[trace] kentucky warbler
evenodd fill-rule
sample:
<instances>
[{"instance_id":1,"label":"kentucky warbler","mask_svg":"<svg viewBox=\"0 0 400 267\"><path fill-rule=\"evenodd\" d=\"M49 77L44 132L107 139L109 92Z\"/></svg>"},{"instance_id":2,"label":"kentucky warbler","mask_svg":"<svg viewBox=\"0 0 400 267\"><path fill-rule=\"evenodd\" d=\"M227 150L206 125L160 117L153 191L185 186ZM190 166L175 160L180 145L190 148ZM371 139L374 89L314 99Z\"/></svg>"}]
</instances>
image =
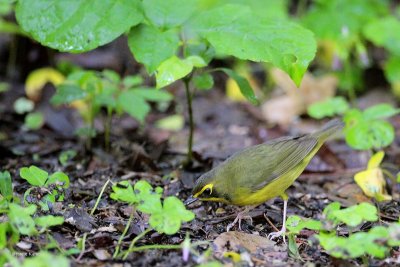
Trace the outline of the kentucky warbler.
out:
<instances>
[{"instance_id":1,"label":"kentucky warbler","mask_svg":"<svg viewBox=\"0 0 400 267\"><path fill-rule=\"evenodd\" d=\"M285 233L285 227L287 203L288 197L285 192L299 176L322 145L331 135L343 128L343 123L339 120L333 120L325 124L318 132L292 137L284 137L273 140L241 150L230 157L218 166L201 176L196 182L192 192L192 196L186 201L186 205L198 200L212 201L241 206L247 206L245 210L239 213L233 223L228 226L228 230L239 221L239 230L241 219L250 217L245 214L252 208L259 205L272 198L279 196L284 200L283 223L281 231L275 233L271 233L268 237L275 238Z\"/></svg>"}]
</instances>

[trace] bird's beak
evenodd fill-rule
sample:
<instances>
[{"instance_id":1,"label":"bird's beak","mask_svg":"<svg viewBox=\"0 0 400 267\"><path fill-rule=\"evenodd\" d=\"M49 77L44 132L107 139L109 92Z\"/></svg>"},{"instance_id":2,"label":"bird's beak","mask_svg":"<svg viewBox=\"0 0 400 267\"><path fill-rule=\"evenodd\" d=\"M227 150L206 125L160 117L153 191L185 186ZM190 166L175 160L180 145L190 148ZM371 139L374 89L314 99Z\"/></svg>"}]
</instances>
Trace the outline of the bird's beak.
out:
<instances>
[{"instance_id":1,"label":"bird's beak","mask_svg":"<svg viewBox=\"0 0 400 267\"><path fill-rule=\"evenodd\" d=\"M193 197L193 195L190 195L184 203L186 207L187 206L197 201L198 200L200 199Z\"/></svg>"}]
</instances>

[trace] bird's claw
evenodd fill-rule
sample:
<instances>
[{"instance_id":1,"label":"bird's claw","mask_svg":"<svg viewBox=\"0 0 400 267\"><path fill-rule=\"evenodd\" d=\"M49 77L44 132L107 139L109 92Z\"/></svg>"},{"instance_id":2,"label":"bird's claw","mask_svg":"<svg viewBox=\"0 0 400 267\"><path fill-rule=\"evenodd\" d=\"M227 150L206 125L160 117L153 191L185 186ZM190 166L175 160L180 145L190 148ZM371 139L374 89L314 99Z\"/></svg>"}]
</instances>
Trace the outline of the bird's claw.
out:
<instances>
[{"instance_id":1,"label":"bird's claw","mask_svg":"<svg viewBox=\"0 0 400 267\"><path fill-rule=\"evenodd\" d=\"M226 230L227 230L228 233L232 227L236 225L237 222L239 226L240 227L238 227L240 231L242 231L241 226L241 221L244 219L250 220L250 224L252 225L253 224L253 220L251 216L247 215L244 215L244 213L239 213L233 222L228 225Z\"/></svg>"},{"instance_id":2,"label":"bird's claw","mask_svg":"<svg viewBox=\"0 0 400 267\"><path fill-rule=\"evenodd\" d=\"M281 230L277 232L273 232L269 234L268 234L267 238L271 240L272 240L281 236L283 236L283 240L286 245L285 237L284 235L286 231L286 228L282 228Z\"/></svg>"}]
</instances>

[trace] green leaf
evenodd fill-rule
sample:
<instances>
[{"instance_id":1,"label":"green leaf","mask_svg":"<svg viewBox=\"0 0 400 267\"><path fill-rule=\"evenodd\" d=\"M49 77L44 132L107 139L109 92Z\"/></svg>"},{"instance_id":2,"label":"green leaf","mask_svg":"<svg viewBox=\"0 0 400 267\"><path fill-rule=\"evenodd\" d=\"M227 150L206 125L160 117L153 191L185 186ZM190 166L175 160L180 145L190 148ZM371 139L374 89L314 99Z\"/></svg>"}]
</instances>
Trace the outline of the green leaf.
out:
<instances>
[{"instance_id":1,"label":"green leaf","mask_svg":"<svg viewBox=\"0 0 400 267\"><path fill-rule=\"evenodd\" d=\"M199 0L187 0L183 1L179 0L147 0L143 2L144 12L146 16L151 22L152 24L161 28L169 28L181 25L189 18L191 17L196 10L198 5Z\"/></svg>"},{"instance_id":2,"label":"green leaf","mask_svg":"<svg viewBox=\"0 0 400 267\"><path fill-rule=\"evenodd\" d=\"M392 15L387 17L381 18L373 21L364 27L363 32L366 38L377 46L382 46L390 52L395 55L400 56L400 20Z\"/></svg>"},{"instance_id":3,"label":"green leaf","mask_svg":"<svg viewBox=\"0 0 400 267\"><path fill-rule=\"evenodd\" d=\"M181 59L175 56L173 56L161 63L161 64L157 69L156 78L157 88L161 88L166 86L184 77L190 73L193 69L193 64L190 62Z\"/></svg>"},{"instance_id":4,"label":"green leaf","mask_svg":"<svg viewBox=\"0 0 400 267\"><path fill-rule=\"evenodd\" d=\"M143 16L140 7L140 0L106 0L102 1L90 0L57 1L37 0L33 1L27 0L21 0L17 2L16 11L16 15L19 25L36 40L44 45L61 51L74 52L82 52L91 50L101 45L107 44L143 20Z\"/></svg>"},{"instance_id":5,"label":"green leaf","mask_svg":"<svg viewBox=\"0 0 400 267\"><path fill-rule=\"evenodd\" d=\"M126 202L130 204L135 204L139 201L138 200L135 194L134 194L132 185L127 181L122 181L112 186L113 191L110 195L111 198L118 201Z\"/></svg>"},{"instance_id":6,"label":"green leaf","mask_svg":"<svg viewBox=\"0 0 400 267\"><path fill-rule=\"evenodd\" d=\"M46 182L48 177L48 173L45 171L33 165L28 168L29 167L22 167L20 170L20 176L24 179L28 181L30 185L37 186L44 186Z\"/></svg>"},{"instance_id":7,"label":"green leaf","mask_svg":"<svg viewBox=\"0 0 400 267\"><path fill-rule=\"evenodd\" d=\"M257 98L254 93L254 92L246 78L242 77L232 70L224 68L219 68L221 69L216 69L223 71L233 79L235 80L235 81L238 85L241 92L246 98L248 100L253 104L256 105L260 104Z\"/></svg>"},{"instance_id":8,"label":"green leaf","mask_svg":"<svg viewBox=\"0 0 400 267\"><path fill-rule=\"evenodd\" d=\"M42 112L34 112L26 115L24 123L24 126L28 129L35 130L40 129L43 125L45 121L45 120L44 116Z\"/></svg>"},{"instance_id":9,"label":"green leaf","mask_svg":"<svg viewBox=\"0 0 400 267\"><path fill-rule=\"evenodd\" d=\"M77 154L77 152L75 150L71 149L67 150L66 150L62 152L61 152L58 158L58 159L62 166L66 166L68 162L69 161L74 158Z\"/></svg>"},{"instance_id":10,"label":"green leaf","mask_svg":"<svg viewBox=\"0 0 400 267\"><path fill-rule=\"evenodd\" d=\"M288 251L289 257L296 259L302 259L298 249L298 247L296 243L296 239L295 234L290 233L288 236Z\"/></svg>"},{"instance_id":11,"label":"green leaf","mask_svg":"<svg viewBox=\"0 0 400 267\"><path fill-rule=\"evenodd\" d=\"M34 220L36 224L37 225L45 229L52 227L52 226L61 225L64 223L64 217L60 216L46 215L48 216L43 216L35 218Z\"/></svg>"},{"instance_id":12,"label":"green leaf","mask_svg":"<svg viewBox=\"0 0 400 267\"><path fill-rule=\"evenodd\" d=\"M173 99L173 96L169 93L165 91L157 90L156 90L152 88L139 88L137 89L132 89L131 91L142 98L148 101L159 102L165 101L169 101Z\"/></svg>"},{"instance_id":13,"label":"green leaf","mask_svg":"<svg viewBox=\"0 0 400 267\"><path fill-rule=\"evenodd\" d=\"M70 84L66 83L57 87L57 91L56 92L51 99L51 103L55 105L68 104L76 100L78 100L83 99L87 97L88 93L78 86L74 84Z\"/></svg>"},{"instance_id":14,"label":"green leaf","mask_svg":"<svg viewBox=\"0 0 400 267\"><path fill-rule=\"evenodd\" d=\"M37 231L35 227L35 223L31 216L36 212L36 206L34 205L30 205L25 208L18 205L14 203L10 203L9 206L9 210L8 215L12 228L20 233L20 234L25 235L33 235L37 233Z\"/></svg>"},{"instance_id":15,"label":"green leaf","mask_svg":"<svg viewBox=\"0 0 400 267\"><path fill-rule=\"evenodd\" d=\"M5 172L0 172L0 193L5 199L10 200L11 200L13 196L13 192L11 176L9 172L7 171L3 171Z\"/></svg>"},{"instance_id":16,"label":"green leaf","mask_svg":"<svg viewBox=\"0 0 400 267\"><path fill-rule=\"evenodd\" d=\"M11 246L15 244L19 241L19 233L18 231L14 231L9 222L1 222L0 225L0 249L2 250L7 247Z\"/></svg>"},{"instance_id":17,"label":"green leaf","mask_svg":"<svg viewBox=\"0 0 400 267\"><path fill-rule=\"evenodd\" d=\"M384 67L384 69L385 75L389 82L392 83L400 82L400 56L398 57L392 56L385 62Z\"/></svg>"},{"instance_id":18,"label":"green leaf","mask_svg":"<svg viewBox=\"0 0 400 267\"><path fill-rule=\"evenodd\" d=\"M286 226L290 233L295 234L299 234L301 230L305 229L306 228L312 230L321 230L322 228L322 224L320 221L309 219L304 219L298 216L291 216L287 219L286 224Z\"/></svg>"},{"instance_id":19,"label":"green leaf","mask_svg":"<svg viewBox=\"0 0 400 267\"><path fill-rule=\"evenodd\" d=\"M209 46L203 42L201 43L192 43L186 44L184 52L184 57L197 56L201 57L204 61L207 64L211 62L215 55L215 51L214 48Z\"/></svg>"},{"instance_id":20,"label":"green leaf","mask_svg":"<svg viewBox=\"0 0 400 267\"><path fill-rule=\"evenodd\" d=\"M137 209L142 212L144 213L151 214L160 212L162 209L161 200L162 189L158 186L154 191L151 185L147 182L143 180L141 180L136 183L134 187L134 192L138 200L139 205L138 203Z\"/></svg>"},{"instance_id":21,"label":"green leaf","mask_svg":"<svg viewBox=\"0 0 400 267\"><path fill-rule=\"evenodd\" d=\"M341 115L345 113L349 108L349 104L348 103L343 97L339 96L337 97L329 98L323 101L314 103L313 104L309 106L307 111L309 116L316 119L321 119L327 117L331 117L335 115Z\"/></svg>"},{"instance_id":22,"label":"green leaf","mask_svg":"<svg viewBox=\"0 0 400 267\"><path fill-rule=\"evenodd\" d=\"M46 251L40 251L39 253L32 257L26 258L23 263L21 267L49 267L53 266L62 267L69 267L70 265L68 260L65 256L61 255L55 255L50 253Z\"/></svg>"},{"instance_id":23,"label":"green leaf","mask_svg":"<svg viewBox=\"0 0 400 267\"><path fill-rule=\"evenodd\" d=\"M124 87L127 88L129 88L140 85L143 83L143 78L139 75L133 75L131 76L126 76L123 80L122 82Z\"/></svg>"},{"instance_id":24,"label":"green leaf","mask_svg":"<svg viewBox=\"0 0 400 267\"><path fill-rule=\"evenodd\" d=\"M176 52L179 46L179 40L178 33L174 30L163 31L153 26L143 24L132 29L129 34L128 39L128 44L131 51L137 61L145 65L147 70L150 74L154 72L162 62L175 55ZM144 2L147 3L147 0Z\"/></svg>"},{"instance_id":25,"label":"green leaf","mask_svg":"<svg viewBox=\"0 0 400 267\"><path fill-rule=\"evenodd\" d=\"M145 117L149 113L150 109L149 105L141 96L137 95L134 91L130 90L129 91L125 91L120 94L117 101L118 104L122 109L124 111L134 118L140 121L140 122L144 122Z\"/></svg>"},{"instance_id":26,"label":"green leaf","mask_svg":"<svg viewBox=\"0 0 400 267\"><path fill-rule=\"evenodd\" d=\"M283 20L270 20L258 17L248 7L241 5L225 5L201 13L192 21L188 27L188 31L192 31L196 32L209 41L215 49L217 53L234 56L240 59L255 61L269 62L288 73L298 87L309 64L314 58L316 51L316 43L312 33L308 30L294 23Z\"/></svg>"},{"instance_id":27,"label":"green leaf","mask_svg":"<svg viewBox=\"0 0 400 267\"><path fill-rule=\"evenodd\" d=\"M377 208L373 205L366 202L343 209L331 211L328 218L334 221L342 222L349 226L354 227L358 226L360 224L364 221L369 221L373 222L378 220L377 212Z\"/></svg>"},{"instance_id":28,"label":"green leaf","mask_svg":"<svg viewBox=\"0 0 400 267\"><path fill-rule=\"evenodd\" d=\"M165 199L163 205L162 209L158 212L151 215L149 222L150 226L160 233L164 233L170 235L177 233L179 231L182 222L187 222L193 220L195 216L194 213L186 209L183 203L177 198L172 196Z\"/></svg>"},{"instance_id":29,"label":"green leaf","mask_svg":"<svg viewBox=\"0 0 400 267\"><path fill-rule=\"evenodd\" d=\"M363 112L363 117L368 120L387 118L396 115L400 113L400 109L396 109L394 108L389 104L379 104L368 108Z\"/></svg>"},{"instance_id":30,"label":"green leaf","mask_svg":"<svg viewBox=\"0 0 400 267\"><path fill-rule=\"evenodd\" d=\"M197 75L193 77L193 82L196 89L204 90L208 90L212 88L214 84L214 81L212 75L208 73L202 73L204 74Z\"/></svg>"},{"instance_id":31,"label":"green leaf","mask_svg":"<svg viewBox=\"0 0 400 267\"><path fill-rule=\"evenodd\" d=\"M51 184L55 184L62 185L63 188L68 188L70 184L69 178L65 173L58 171L49 176L49 177L45 185L47 186Z\"/></svg>"}]
</instances>

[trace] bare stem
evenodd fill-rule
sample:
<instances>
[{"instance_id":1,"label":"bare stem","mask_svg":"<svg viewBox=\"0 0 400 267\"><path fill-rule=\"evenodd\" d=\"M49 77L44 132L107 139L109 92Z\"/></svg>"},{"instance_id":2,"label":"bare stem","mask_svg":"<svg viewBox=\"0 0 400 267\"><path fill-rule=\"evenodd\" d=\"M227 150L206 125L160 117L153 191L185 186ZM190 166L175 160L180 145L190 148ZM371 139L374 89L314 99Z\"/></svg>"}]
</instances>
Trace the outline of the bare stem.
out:
<instances>
[{"instance_id":1,"label":"bare stem","mask_svg":"<svg viewBox=\"0 0 400 267\"><path fill-rule=\"evenodd\" d=\"M193 158L192 148L193 146L194 123L193 119L192 100L192 95L190 91L190 78L187 78L183 80L185 85L185 89L187 102L188 107L189 123L189 130L188 147L188 151L187 155L186 164L190 164L192 162Z\"/></svg>"}]
</instances>

